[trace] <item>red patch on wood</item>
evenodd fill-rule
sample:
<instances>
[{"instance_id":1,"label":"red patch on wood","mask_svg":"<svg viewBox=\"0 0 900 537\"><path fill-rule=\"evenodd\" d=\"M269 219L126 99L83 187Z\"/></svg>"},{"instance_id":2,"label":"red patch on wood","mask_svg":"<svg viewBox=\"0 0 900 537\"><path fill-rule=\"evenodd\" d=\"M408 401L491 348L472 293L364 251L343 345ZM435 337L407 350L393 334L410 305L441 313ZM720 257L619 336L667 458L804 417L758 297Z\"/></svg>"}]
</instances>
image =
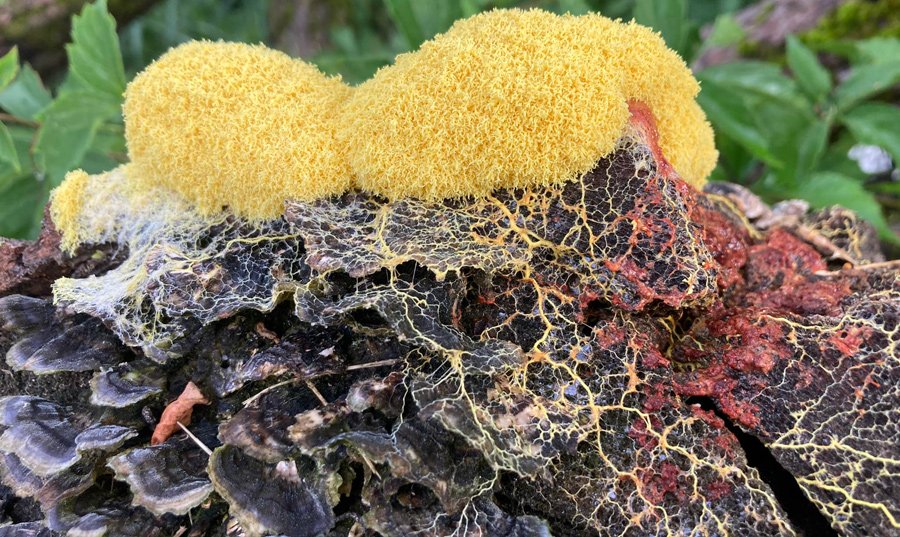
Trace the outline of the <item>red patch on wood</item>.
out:
<instances>
[{"instance_id":1,"label":"red patch on wood","mask_svg":"<svg viewBox=\"0 0 900 537\"><path fill-rule=\"evenodd\" d=\"M627 435L635 441L639 449L650 450L654 449L658 444L659 436L650 430L643 418L635 418ZM651 427L661 426L662 424L657 417L651 415Z\"/></svg>"},{"instance_id":2,"label":"red patch on wood","mask_svg":"<svg viewBox=\"0 0 900 537\"><path fill-rule=\"evenodd\" d=\"M643 408L645 412L656 412L668 406L671 404L670 389L659 383L656 383L648 387L645 387L644 392Z\"/></svg>"},{"instance_id":3,"label":"red patch on wood","mask_svg":"<svg viewBox=\"0 0 900 537\"><path fill-rule=\"evenodd\" d=\"M710 397L716 400L721 411L732 420L749 428L755 428L760 422L758 406L750 402L737 400L733 392L739 382L728 373L730 373L722 363L714 363L689 379L674 385L676 393L686 396L699 396Z\"/></svg>"},{"instance_id":4,"label":"red patch on wood","mask_svg":"<svg viewBox=\"0 0 900 537\"><path fill-rule=\"evenodd\" d=\"M838 281L814 275L818 271L826 270L827 264L813 248L786 230L776 229L767 235L765 242L751 247L748 251L746 267L748 291L743 300L748 304L778 312L789 312L801 315L825 315L836 316L842 313L841 302L852 293L847 280Z\"/></svg>"},{"instance_id":5,"label":"red patch on wood","mask_svg":"<svg viewBox=\"0 0 900 537\"><path fill-rule=\"evenodd\" d=\"M655 118L649 106L640 101L634 100L628 100L629 111L631 115L630 122L640 133L649 147L656 162L659 173L664 176L670 178L674 178L678 176L674 169L665 157L659 145L659 133L656 124Z\"/></svg>"},{"instance_id":6,"label":"red patch on wood","mask_svg":"<svg viewBox=\"0 0 900 537\"><path fill-rule=\"evenodd\" d=\"M792 354L785 342L784 328L779 323L766 319L753 310L747 310L738 315L713 320L708 323L711 335L726 338L731 341L738 337L737 341L730 343L722 358L725 365L735 370L746 373L757 372L768 374L773 368L778 360L789 359Z\"/></svg>"},{"instance_id":7,"label":"red patch on wood","mask_svg":"<svg viewBox=\"0 0 900 537\"><path fill-rule=\"evenodd\" d=\"M680 490L679 481L682 472L676 465L669 462L663 462L658 469L652 468L640 471L639 475L642 484L641 493L647 501L655 505L660 505L667 494L671 494L675 495L678 501L683 501L685 494Z\"/></svg>"},{"instance_id":8,"label":"red patch on wood","mask_svg":"<svg viewBox=\"0 0 900 537\"><path fill-rule=\"evenodd\" d=\"M711 501L717 501L731 493L733 489L732 485L723 480L715 480L707 486L707 493L706 498Z\"/></svg>"},{"instance_id":9,"label":"red patch on wood","mask_svg":"<svg viewBox=\"0 0 900 537\"><path fill-rule=\"evenodd\" d=\"M694 221L700 225L703 241L719 266L717 281L719 288L725 290L743 284L744 280L741 271L748 258L747 250L751 243L751 239L746 229L740 228L727 218L722 212L710 209L699 204L693 209L697 212Z\"/></svg>"},{"instance_id":10,"label":"red patch on wood","mask_svg":"<svg viewBox=\"0 0 900 537\"><path fill-rule=\"evenodd\" d=\"M832 334L827 340L833 347L837 349L845 356L852 356L858 353L867 338L871 337L872 331L871 327L859 326L849 326Z\"/></svg>"}]
</instances>

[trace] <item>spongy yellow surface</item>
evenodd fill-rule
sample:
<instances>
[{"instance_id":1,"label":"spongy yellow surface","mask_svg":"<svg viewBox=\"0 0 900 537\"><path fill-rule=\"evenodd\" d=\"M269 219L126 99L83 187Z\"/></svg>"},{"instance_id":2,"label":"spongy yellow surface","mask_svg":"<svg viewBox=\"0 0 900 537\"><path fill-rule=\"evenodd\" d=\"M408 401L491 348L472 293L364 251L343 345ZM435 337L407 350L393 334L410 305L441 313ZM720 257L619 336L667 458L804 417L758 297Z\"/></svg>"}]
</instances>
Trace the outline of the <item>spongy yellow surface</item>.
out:
<instances>
[{"instance_id":1,"label":"spongy yellow surface","mask_svg":"<svg viewBox=\"0 0 900 537\"><path fill-rule=\"evenodd\" d=\"M659 127L661 150L682 178L698 187L714 167L717 156L711 128L694 100L700 88L683 61L650 29L597 16L560 16L538 10L495 10L456 23L448 32L423 45L417 52L398 56L394 65L382 69L370 80L358 87L344 106L339 127L358 186L391 198L414 197L429 199L486 194L495 189L555 183L571 179L591 169L597 160L612 150L624 130L629 115L627 101L634 98L650 106Z\"/></svg>"},{"instance_id":2,"label":"spongy yellow surface","mask_svg":"<svg viewBox=\"0 0 900 537\"><path fill-rule=\"evenodd\" d=\"M79 169L68 173L60 186L53 190L50 202L50 216L61 236L61 249L68 252L73 252L78 245L83 241L80 222L83 209L85 192L89 184L90 176L84 171Z\"/></svg>"},{"instance_id":3,"label":"spongy yellow surface","mask_svg":"<svg viewBox=\"0 0 900 537\"><path fill-rule=\"evenodd\" d=\"M126 136L134 177L150 186L164 185L182 194L203 213L214 213L226 206L239 215L253 219L271 218L282 214L285 199L312 199L342 192L350 187L350 171L344 152L337 147L335 136L337 110L352 90L337 78L328 78L311 65L264 46L217 42L191 42L168 51L128 85L124 107Z\"/></svg>"}]
</instances>

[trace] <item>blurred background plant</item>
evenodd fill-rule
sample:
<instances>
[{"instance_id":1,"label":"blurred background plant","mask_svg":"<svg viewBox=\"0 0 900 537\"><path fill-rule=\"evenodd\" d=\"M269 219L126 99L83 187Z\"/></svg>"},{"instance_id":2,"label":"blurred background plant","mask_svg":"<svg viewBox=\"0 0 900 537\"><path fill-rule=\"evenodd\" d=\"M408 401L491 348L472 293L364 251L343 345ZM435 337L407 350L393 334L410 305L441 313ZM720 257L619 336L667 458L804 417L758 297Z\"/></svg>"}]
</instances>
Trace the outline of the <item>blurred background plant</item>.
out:
<instances>
[{"instance_id":1,"label":"blurred background plant","mask_svg":"<svg viewBox=\"0 0 900 537\"><path fill-rule=\"evenodd\" d=\"M900 106L900 0L528 0L186 0L98 1L93 4L72 0L0 0L0 236L31 239L37 234L46 197L70 169L81 167L95 174L126 160L120 105L126 81L166 49L185 40L203 38L265 43L309 60L357 85L395 57L450 27L455 20L495 7L537 7L561 13L598 12L613 18L635 19L660 31L666 42L692 66L703 87L699 100L715 129L721 158L712 178L744 184L770 203L789 198L804 198L815 208L839 203L856 211L875 226L896 257L900 224ZM61 34L71 38L64 50L51 39L40 39L40 33Z\"/></svg>"}]
</instances>

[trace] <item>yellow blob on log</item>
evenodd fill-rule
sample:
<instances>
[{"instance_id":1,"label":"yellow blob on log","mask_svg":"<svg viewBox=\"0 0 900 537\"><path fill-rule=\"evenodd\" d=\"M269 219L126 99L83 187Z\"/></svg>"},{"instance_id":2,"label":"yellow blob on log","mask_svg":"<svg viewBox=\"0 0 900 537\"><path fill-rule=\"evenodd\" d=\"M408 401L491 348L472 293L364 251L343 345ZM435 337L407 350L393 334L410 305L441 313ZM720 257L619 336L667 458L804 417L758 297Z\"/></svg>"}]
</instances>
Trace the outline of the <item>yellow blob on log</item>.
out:
<instances>
[{"instance_id":1,"label":"yellow blob on log","mask_svg":"<svg viewBox=\"0 0 900 537\"><path fill-rule=\"evenodd\" d=\"M496 10L463 20L413 53L398 56L394 65L384 68L356 89L344 107L338 135L345 141L358 187L393 199L407 197L431 199L487 194L499 188L545 185L570 180L590 170L599 159L613 150L629 119L629 100L647 104L657 121L660 150L683 179L695 186L701 186L717 161L712 130L694 99L700 88L683 61L651 30L633 23L626 24L599 16L561 16L538 10Z\"/></svg>"},{"instance_id":2,"label":"yellow blob on log","mask_svg":"<svg viewBox=\"0 0 900 537\"><path fill-rule=\"evenodd\" d=\"M217 42L191 42L168 51L128 85L124 107L128 151L132 162L131 176L150 185L164 185L184 195L202 213L220 212L225 206L238 215L252 219L274 218L282 214L285 199L311 200L350 189L351 176L344 150L339 150L335 137L337 111L352 90L338 78L328 78L311 65L264 46Z\"/></svg>"},{"instance_id":3,"label":"yellow blob on log","mask_svg":"<svg viewBox=\"0 0 900 537\"><path fill-rule=\"evenodd\" d=\"M658 161L693 185L703 185L717 158L712 131L695 99L700 88L683 61L650 29L597 16L561 16L538 10L496 10L457 22L449 31L422 45L419 51L402 55L356 89L308 64L262 46L217 42L191 42L170 50L129 83L124 103L125 131L131 163L117 173L91 177L75 171L53 195L52 215L69 251L81 243L118 237L121 224L105 214L85 216L85 199L90 196L92 206L113 200L130 206L129 212L156 220L186 218L181 202L200 218L223 214L223 208L251 221L280 217L286 200L313 200L359 188L394 199L412 197L428 200L486 195L497 189L562 183L588 171L627 134L629 119L636 110L642 125L656 125L651 144ZM162 214L146 212L148 196L178 195L177 209ZM139 222L129 227L141 230L166 228L154 222Z\"/></svg>"},{"instance_id":4,"label":"yellow blob on log","mask_svg":"<svg viewBox=\"0 0 900 537\"><path fill-rule=\"evenodd\" d=\"M60 186L53 190L50 202L50 216L61 236L61 242L60 246L63 251L73 253L76 247L89 237L83 237L81 221L84 202L84 196L89 185L90 177L87 173L79 169L68 173Z\"/></svg>"}]
</instances>

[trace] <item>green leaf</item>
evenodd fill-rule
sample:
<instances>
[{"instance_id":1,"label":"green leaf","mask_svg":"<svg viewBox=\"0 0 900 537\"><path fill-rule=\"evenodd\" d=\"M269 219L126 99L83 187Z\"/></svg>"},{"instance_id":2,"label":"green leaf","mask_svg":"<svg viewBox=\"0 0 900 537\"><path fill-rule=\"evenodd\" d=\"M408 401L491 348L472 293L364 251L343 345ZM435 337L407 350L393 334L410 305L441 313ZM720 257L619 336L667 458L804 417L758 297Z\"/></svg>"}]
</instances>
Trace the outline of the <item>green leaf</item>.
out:
<instances>
[{"instance_id":1,"label":"green leaf","mask_svg":"<svg viewBox=\"0 0 900 537\"><path fill-rule=\"evenodd\" d=\"M900 60L895 59L889 62L866 65L855 68L847 78L835 91L835 100L839 110L845 110L862 100L886 90L900 81Z\"/></svg>"},{"instance_id":2,"label":"green leaf","mask_svg":"<svg viewBox=\"0 0 900 537\"><path fill-rule=\"evenodd\" d=\"M46 181L53 187L58 185L68 171L79 166L91 144L99 126L106 120L118 115L119 107L104 96L91 92L70 92L59 96L41 115L43 122L37 134L34 147L34 156L36 165L40 171L44 173Z\"/></svg>"},{"instance_id":3,"label":"green leaf","mask_svg":"<svg viewBox=\"0 0 900 537\"><path fill-rule=\"evenodd\" d=\"M120 101L126 86L126 82L115 22L112 16L108 13L105 0L99 0L93 4L86 6L79 15L74 16L72 22L72 43L65 46L69 62L69 74L82 88L106 95L114 101Z\"/></svg>"},{"instance_id":4,"label":"green leaf","mask_svg":"<svg viewBox=\"0 0 900 537\"><path fill-rule=\"evenodd\" d=\"M463 17L463 12L461 4L455 1L441 0L415 0L411 5L414 17L417 22L422 33L423 40L429 39L440 33L444 32L450 28L455 21Z\"/></svg>"},{"instance_id":5,"label":"green leaf","mask_svg":"<svg viewBox=\"0 0 900 537\"><path fill-rule=\"evenodd\" d=\"M795 165L794 173L796 178L801 181L810 173L815 169L826 149L830 127L829 122L824 120L817 120L808 126L799 137L797 144L797 161Z\"/></svg>"},{"instance_id":6,"label":"green leaf","mask_svg":"<svg viewBox=\"0 0 900 537\"><path fill-rule=\"evenodd\" d=\"M481 8L480 2L476 0L459 0L460 9L464 18L470 17L480 12Z\"/></svg>"},{"instance_id":7,"label":"green leaf","mask_svg":"<svg viewBox=\"0 0 900 537\"><path fill-rule=\"evenodd\" d=\"M760 98L769 101L776 101L801 111L810 112L810 105L800 92L796 82L784 75L779 66L765 62L753 61L740 61L715 66L703 70L696 75L702 82L713 81L719 85L744 96Z\"/></svg>"},{"instance_id":8,"label":"green leaf","mask_svg":"<svg viewBox=\"0 0 900 537\"><path fill-rule=\"evenodd\" d=\"M698 101L717 132L727 135L743 146L755 156L773 166L782 166L770 150L767 140L756 127L753 120L753 113L739 96L730 90L711 80L703 80L702 89L698 97Z\"/></svg>"},{"instance_id":9,"label":"green leaf","mask_svg":"<svg viewBox=\"0 0 900 537\"><path fill-rule=\"evenodd\" d=\"M585 14L591 11L591 7L586 0L559 0L559 11L562 13L569 13L573 15L580 15Z\"/></svg>"},{"instance_id":10,"label":"green leaf","mask_svg":"<svg viewBox=\"0 0 900 537\"><path fill-rule=\"evenodd\" d=\"M862 218L868 221L879 231L879 235L885 240L895 243L900 244L900 238L889 227L878 202L872 193L865 190L862 184L849 177L833 172L820 172L811 176L805 181L801 182L792 194L809 202L813 208L822 208L834 205L840 205L854 211Z\"/></svg>"},{"instance_id":11,"label":"green leaf","mask_svg":"<svg viewBox=\"0 0 900 537\"><path fill-rule=\"evenodd\" d=\"M866 103L852 109L840 117L841 121L850 131L859 142L878 146L890 153L895 162L900 162L900 107L890 104L874 103Z\"/></svg>"},{"instance_id":12,"label":"green leaf","mask_svg":"<svg viewBox=\"0 0 900 537\"><path fill-rule=\"evenodd\" d=\"M21 166L16 149L9 131L3 123L0 123L0 169L4 169L4 165L10 168L15 172L21 171Z\"/></svg>"},{"instance_id":13,"label":"green leaf","mask_svg":"<svg viewBox=\"0 0 900 537\"><path fill-rule=\"evenodd\" d=\"M78 167L90 174L95 174L110 170L126 160L126 146L124 136L124 129L120 124L106 123L99 127L91 144Z\"/></svg>"},{"instance_id":14,"label":"green leaf","mask_svg":"<svg viewBox=\"0 0 900 537\"><path fill-rule=\"evenodd\" d=\"M746 33L742 26L736 20L733 15L727 13L717 17L714 23L711 31L704 44L704 48L713 46L720 47L735 45L741 42L745 38Z\"/></svg>"},{"instance_id":15,"label":"green leaf","mask_svg":"<svg viewBox=\"0 0 900 537\"><path fill-rule=\"evenodd\" d=\"M867 176L859 167L859 163L849 157L849 153L852 148L859 143L851 133L846 129L842 129L838 131L836 139L830 140L826 150L819 162L818 169L839 173L852 178L857 181L862 182L866 180Z\"/></svg>"},{"instance_id":16,"label":"green leaf","mask_svg":"<svg viewBox=\"0 0 900 537\"><path fill-rule=\"evenodd\" d=\"M34 136L34 132L33 128L13 124L7 126L7 132L9 133L15 149L17 152L17 159L20 164L20 168L18 172L9 165L0 165L0 190L4 189L9 184L21 175L30 175L34 172L29 152Z\"/></svg>"},{"instance_id":17,"label":"green leaf","mask_svg":"<svg viewBox=\"0 0 900 537\"><path fill-rule=\"evenodd\" d=\"M791 35L787 39L786 55L788 64L800 88L817 102L822 100L831 90L831 80L829 72L820 64L815 54L805 46L795 37Z\"/></svg>"},{"instance_id":18,"label":"green leaf","mask_svg":"<svg viewBox=\"0 0 900 537\"><path fill-rule=\"evenodd\" d=\"M854 42L854 53L852 59L854 63L880 63L893 61L900 57L900 39L895 38L878 37Z\"/></svg>"},{"instance_id":19,"label":"green leaf","mask_svg":"<svg viewBox=\"0 0 900 537\"><path fill-rule=\"evenodd\" d=\"M8 112L23 119L33 120L39 112L51 102L52 98L49 92L43 85L38 75L31 67L26 64L22 67L15 80L0 93L0 106Z\"/></svg>"},{"instance_id":20,"label":"green leaf","mask_svg":"<svg viewBox=\"0 0 900 537\"><path fill-rule=\"evenodd\" d=\"M0 188L0 236L24 239L34 239L38 233L43 209L48 197L49 190L44 182L38 181L30 174L23 174L15 177Z\"/></svg>"},{"instance_id":21,"label":"green leaf","mask_svg":"<svg viewBox=\"0 0 900 537\"><path fill-rule=\"evenodd\" d=\"M0 91L4 90L17 75L19 66L18 51L17 47L13 47L9 52L0 58Z\"/></svg>"},{"instance_id":22,"label":"green leaf","mask_svg":"<svg viewBox=\"0 0 900 537\"><path fill-rule=\"evenodd\" d=\"M648 26L660 32L667 45L684 57L687 47L687 38L690 26L687 20L687 8L685 0L637 0L634 5L633 16L638 23Z\"/></svg>"},{"instance_id":23,"label":"green leaf","mask_svg":"<svg viewBox=\"0 0 900 537\"><path fill-rule=\"evenodd\" d=\"M425 39L424 33L415 15L412 5L411 0L385 0L388 11L398 29L404 36L410 50L416 49Z\"/></svg>"}]
</instances>

